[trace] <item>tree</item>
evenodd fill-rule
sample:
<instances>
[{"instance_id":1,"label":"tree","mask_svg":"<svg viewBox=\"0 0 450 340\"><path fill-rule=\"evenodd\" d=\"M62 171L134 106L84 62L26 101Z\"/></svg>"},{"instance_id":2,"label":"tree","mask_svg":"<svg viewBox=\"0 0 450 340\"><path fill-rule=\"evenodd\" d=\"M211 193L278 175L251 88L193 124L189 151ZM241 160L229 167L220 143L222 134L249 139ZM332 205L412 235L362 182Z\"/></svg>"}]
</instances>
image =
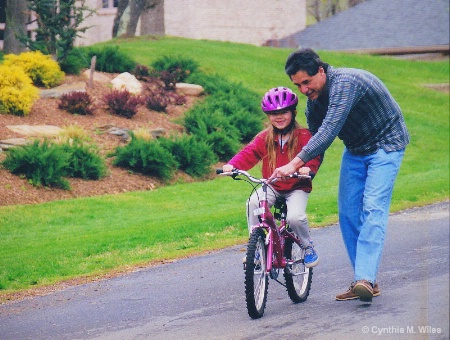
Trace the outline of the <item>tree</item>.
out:
<instances>
[{"instance_id":1,"label":"tree","mask_svg":"<svg viewBox=\"0 0 450 340\"><path fill-rule=\"evenodd\" d=\"M154 8L159 5L163 5L164 0L119 0L117 12L116 16L114 20L112 36L115 37L119 35L119 32L125 29L125 36L135 36L136 32L137 25L140 17L143 12ZM124 19L124 15L128 8L129 10L129 17L125 18Z\"/></svg>"},{"instance_id":2,"label":"tree","mask_svg":"<svg viewBox=\"0 0 450 340\"><path fill-rule=\"evenodd\" d=\"M19 37L26 34L27 30L28 12L26 0L6 0L6 15L4 35L4 43L3 50L5 54L19 54L26 50L26 46L21 42Z\"/></svg>"},{"instance_id":3,"label":"tree","mask_svg":"<svg viewBox=\"0 0 450 340\"><path fill-rule=\"evenodd\" d=\"M20 39L24 43L32 50L38 50L46 54L52 55L53 58L59 62L64 61L73 47L74 41L80 32L84 32L90 27L79 27L85 18L93 14L95 11L85 6L86 0L28 0L28 10L34 13L35 19L31 22L37 22L37 29L34 30L35 34L34 39L22 34Z\"/></svg>"}]
</instances>

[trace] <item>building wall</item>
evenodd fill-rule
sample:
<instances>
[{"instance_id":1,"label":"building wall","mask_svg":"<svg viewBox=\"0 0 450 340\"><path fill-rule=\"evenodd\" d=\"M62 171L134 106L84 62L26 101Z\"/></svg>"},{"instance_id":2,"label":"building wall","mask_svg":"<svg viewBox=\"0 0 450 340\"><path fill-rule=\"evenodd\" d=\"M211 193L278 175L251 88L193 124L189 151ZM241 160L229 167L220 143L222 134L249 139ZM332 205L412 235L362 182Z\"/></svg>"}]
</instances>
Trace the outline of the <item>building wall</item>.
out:
<instances>
[{"instance_id":1,"label":"building wall","mask_svg":"<svg viewBox=\"0 0 450 340\"><path fill-rule=\"evenodd\" d=\"M165 22L165 31L166 35L200 39L228 41L260 45L271 39L278 39L299 31L306 27L306 0L255 0L251 1L235 0L165 0L164 6Z\"/></svg>"},{"instance_id":2,"label":"building wall","mask_svg":"<svg viewBox=\"0 0 450 340\"><path fill-rule=\"evenodd\" d=\"M168 0L164 0L164 8L155 10L163 10L163 15L159 12L155 17L155 12L143 14L136 34L140 36L141 26L143 34L156 27L152 24L156 17L164 18L165 35L199 39L216 40L261 45L272 39L278 39L299 31L306 27L306 0ZM113 0L109 0L109 8L103 8L104 0L87 0L86 5L91 8L96 9L97 13L85 20L81 25L91 27L75 41L75 46L85 46L111 39L113 23L116 12Z\"/></svg>"}]
</instances>

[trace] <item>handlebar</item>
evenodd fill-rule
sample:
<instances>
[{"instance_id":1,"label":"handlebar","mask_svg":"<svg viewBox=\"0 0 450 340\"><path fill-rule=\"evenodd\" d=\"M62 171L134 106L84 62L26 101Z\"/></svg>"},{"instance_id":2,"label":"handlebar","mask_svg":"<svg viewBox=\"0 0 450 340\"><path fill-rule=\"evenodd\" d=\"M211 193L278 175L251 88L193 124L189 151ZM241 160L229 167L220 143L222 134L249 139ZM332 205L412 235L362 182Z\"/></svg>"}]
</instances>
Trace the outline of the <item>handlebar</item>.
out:
<instances>
[{"instance_id":1,"label":"handlebar","mask_svg":"<svg viewBox=\"0 0 450 340\"><path fill-rule=\"evenodd\" d=\"M222 169L216 169L216 174L221 175L230 176L234 178L240 175L242 175L248 178L251 182L258 183L264 183L268 181L265 179L260 179L255 177L251 175L246 171L237 169L234 169L230 172L225 172L224 173ZM288 176L286 176L283 178L303 178L310 179L313 177L309 175L302 175L296 172ZM271 180L270 183L272 183L283 177L277 177Z\"/></svg>"}]
</instances>

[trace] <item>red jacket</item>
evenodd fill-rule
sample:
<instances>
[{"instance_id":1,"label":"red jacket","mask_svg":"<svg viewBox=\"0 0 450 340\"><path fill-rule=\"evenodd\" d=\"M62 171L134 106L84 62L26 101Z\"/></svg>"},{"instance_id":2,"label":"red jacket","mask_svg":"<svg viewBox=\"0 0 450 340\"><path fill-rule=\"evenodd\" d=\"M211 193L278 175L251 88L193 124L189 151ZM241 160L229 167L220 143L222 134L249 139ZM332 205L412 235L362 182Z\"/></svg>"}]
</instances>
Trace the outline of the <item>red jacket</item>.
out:
<instances>
[{"instance_id":1,"label":"red jacket","mask_svg":"<svg viewBox=\"0 0 450 340\"><path fill-rule=\"evenodd\" d=\"M231 159L228 163L241 170L248 170L252 168L262 159L262 174L263 178L269 178L272 173L269 168L267 156L268 152L266 144L266 137L269 130L264 130L257 135L253 140ZM283 192L283 191L302 190L306 192L311 192L312 188L311 180L307 179L299 179L294 178L283 181L279 180L272 184L272 187L277 190ZM308 142L312 135L306 128L294 129L294 133L298 138L298 144L294 156L296 156ZM283 145L283 150L280 150L279 141L276 139L276 167L280 167L292 161L288 157L286 144ZM316 174L321 163L321 155L305 163L305 166L310 167L311 171Z\"/></svg>"}]
</instances>

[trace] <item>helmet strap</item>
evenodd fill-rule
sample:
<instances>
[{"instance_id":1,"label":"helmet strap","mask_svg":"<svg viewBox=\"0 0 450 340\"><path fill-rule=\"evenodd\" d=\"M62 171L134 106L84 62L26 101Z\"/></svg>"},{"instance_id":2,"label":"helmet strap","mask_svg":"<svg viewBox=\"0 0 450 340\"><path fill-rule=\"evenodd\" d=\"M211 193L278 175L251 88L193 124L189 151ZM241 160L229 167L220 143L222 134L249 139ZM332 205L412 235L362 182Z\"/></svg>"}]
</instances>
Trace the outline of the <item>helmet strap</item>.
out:
<instances>
[{"instance_id":1,"label":"helmet strap","mask_svg":"<svg viewBox=\"0 0 450 340\"><path fill-rule=\"evenodd\" d=\"M273 129L275 133L283 136L291 132L293 129L295 125L295 120L296 114L293 112L292 116L291 121L288 126L287 126L283 129L279 129L272 125Z\"/></svg>"}]
</instances>

